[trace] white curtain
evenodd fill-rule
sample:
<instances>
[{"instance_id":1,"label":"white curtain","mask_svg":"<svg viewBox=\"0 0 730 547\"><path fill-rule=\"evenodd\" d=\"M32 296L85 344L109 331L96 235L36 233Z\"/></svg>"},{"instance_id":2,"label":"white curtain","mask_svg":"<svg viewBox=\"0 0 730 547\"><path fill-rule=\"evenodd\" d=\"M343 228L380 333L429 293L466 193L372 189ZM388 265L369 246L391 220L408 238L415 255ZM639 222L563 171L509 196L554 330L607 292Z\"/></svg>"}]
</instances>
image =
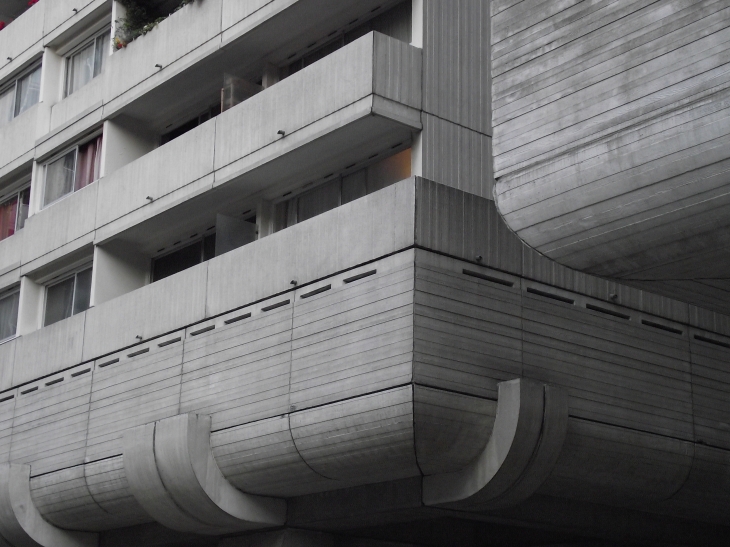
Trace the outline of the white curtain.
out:
<instances>
[{"instance_id":1,"label":"white curtain","mask_svg":"<svg viewBox=\"0 0 730 547\"><path fill-rule=\"evenodd\" d=\"M11 120L12 120L14 111L14 96L15 87L14 85L0 95L0 128Z\"/></svg>"},{"instance_id":2,"label":"white curtain","mask_svg":"<svg viewBox=\"0 0 730 547\"><path fill-rule=\"evenodd\" d=\"M78 52L69 59L67 65L67 85L66 94L70 95L88 83L94 76L95 52L95 46L93 42L86 47Z\"/></svg>"},{"instance_id":3,"label":"white curtain","mask_svg":"<svg viewBox=\"0 0 730 547\"><path fill-rule=\"evenodd\" d=\"M55 201L61 197L73 191L74 187L74 182L76 155L75 149L64 156L47 165L44 196L43 203L45 206Z\"/></svg>"},{"instance_id":4,"label":"white curtain","mask_svg":"<svg viewBox=\"0 0 730 547\"><path fill-rule=\"evenodd\" d=\"M15 116L23 112L32 106L39 102L40 94L41 66L40 66L32 72L17 81Z\"/></svg>"},{"instance_id":5,"label":"white curtain","mask_svg":"<svg viewBox=\"0 0 730 547\"><path fill-rule=\"evenodd\" d=\"M14 336L16 333L19 298L19 294L17 292L8 296L0 297L0 341Z\"/></svg>"}]
</instances>

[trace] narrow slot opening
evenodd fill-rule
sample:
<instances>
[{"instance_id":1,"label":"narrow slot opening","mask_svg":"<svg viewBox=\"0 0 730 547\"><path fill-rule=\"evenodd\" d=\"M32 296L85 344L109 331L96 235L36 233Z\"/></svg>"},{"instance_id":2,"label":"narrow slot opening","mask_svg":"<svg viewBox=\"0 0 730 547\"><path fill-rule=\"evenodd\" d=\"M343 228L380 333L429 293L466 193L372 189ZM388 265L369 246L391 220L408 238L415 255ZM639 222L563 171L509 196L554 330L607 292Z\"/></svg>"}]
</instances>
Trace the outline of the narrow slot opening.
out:
<instances>
[{"instance_id":1,"label":"narrow slot opening","mask_svg":"<svg viewBox=\"0 0 730 547\"><path fill-rule=\"evenodd\" d=\"M160 348L168 346L178 342L181 341L181 337L179 337L163 342L159 343L158 346Z\"/></svg>"},{"instance_id":2,"label":"narrow slot opening","mask_svg":"<svg viewBox=\"0 0 730 547\"><path fill-rule=\"evenodd\" d=\"M248 313L241 315L224 321L224 324L228 325L237 322L251 317L251 313Z\"/></svg>"},{"instance_id":3,"label":"narrow slot opening","mask_svg":"<svg viewBox=\"0 0 730 547\"><path fill-rule=\"evenodd\" d=\"M514 287L514 282L502 279L478 272L470 270L463 269L462 273L465 275L477 278L505 286L510 287Z\"/></svg>"},{"instance_id":4,"label":"narrow slot opening","mask_svg":"<svg viewBox=\"0 0 730 547\"><path fill-rule=\"evenodd\" d=\"M730 343L728 343L708 338L704 336L700 335L694 335L695 339L703 342L719 346L730 349Z\"/></svg>"},{"instance_id":5,"label":"narrow slot opening","mask_svg":"<svg viewBox=\"0 0 730 547\"><path fill-rule=\"evenodd\" d=\"M119 358L118 358L99 364L98 366L99 368L103 368L117 363L119 362Z\"/></svg>"},{"instance_id":6,"label":"narrow slot opening","mask_svg":"<svg viewBox=\"0 0 730 547\"><path fill-rule=\"evenodd\" d=\"M661 330L672 333L681 335L683 332L682 330L661 324L653 322L648 320L642 319L641 322L642 324Z\"/></svg>"},{"instance_id":7,"label":"narrow slot opening","mask_svg":"<svg viewBox=\"0 0 730 547\"><path fill-rule=\"evenodd\" d=\"M148 347L129 354L128 353L127 357L130 358L138 356L146 353L150 351L150 348Z\"/></svg>"},{"instance_id":8,"label":"narrow slot opening","mask_svg":"<svg viewBox=\"0 0 730 547\"><path fill-rule=\"evenodd\" d=\"M327 285L319 288L309 292L301 295L301 299L305 299L327 291L331 289L331 284Z\"/></svg>"},{"instance_id":9,"label":"narrow slot opening","mask_svg":"<svg viewBox=\"0 0 730 547\"><path fill-rule=\"evenodd\" d=\"M0 403L8 401L14 399L14 395L10 395L8 396L7 396L0 398Z\"/></svg>"},{"instance_id":10,"label":"narrow slot opening","mask_svg":"<svg viewBox=\"0 0 730 547\"><path fill-rule=\"evenodd\" d=\"M65 379L62 377L55 379L46 383L45 382L45 386L51 386L55 384L57 384L63 381Z\"/></svg>"},{"instance_id":11,"label":"narrow slot opening","mask_svg":"<svg viewBox=\"0 0 730 547\"><path fill-rule=\"evenodd\" d=\"M586 308L590 310L595 311L616 317L627 320L629 320L631 316L610 309L604 308L588 303L586 303Z\"/></svg>"},{"instance_id":12,"label":"narrow slot opening","mask_svg":"<svg viewBox=\"0 0 730 547\"><path fill-rule=\"evenodd\" d=\"M208 326L203 328L196 331L190 332L190 336L196 336L210 331L215 329L215 325L210 325Z\"/></svg>"},{"instance_id":13,"label":"narrow slot opening","mask_svg":"<svg viewBox=\"0 0 730 547\"><path fill-rule=\"evenodd\" d=\"M367 272L366 272L347 278L343 280L345 284L348 284L356 281L376 274L378 270L372 270Z\"/></svg>"},{"instance_id":14,"label":"narrow slot opening","mask_svg":"<svg viewBox=\"0 0 730 547\"><path fill-rule=\"evenodd\" d=\"M551 293L534 288L528 287L526 292L547 298L574 305L575 301L572 299L556 294Z\"/></svg>"},{"instance_id":15,"label":"narrow slot opening","mask_svg":"<svg viewBox=\"0 0 730 547\"><path fill-rule=\"evenodd\" d=\"M88 368L71 374L71 377L77 377L87 373L92 369Z\"/></svg>"},{"instance_id":16,"label":"narrow slot opening","mask_svg":"<svg viewBox=\"0 0 730 547\"><path fill-rule=\"evenodd\" d=\"M263 312L267 312L287 305L290 304L290 300L286 300L275 304L261 308Z\"/></svg>"},{"instance_id":17,"label":"narrow slot opening","mask_svg":"<svg viewBox=\"0 0 730 547\"><path fill-rule=\"evenodd\" d=\"M28 394L38 390L38 386L36 386L23 391L21 391L22 396L23 395Z\"/></svg>"}]
</instances>

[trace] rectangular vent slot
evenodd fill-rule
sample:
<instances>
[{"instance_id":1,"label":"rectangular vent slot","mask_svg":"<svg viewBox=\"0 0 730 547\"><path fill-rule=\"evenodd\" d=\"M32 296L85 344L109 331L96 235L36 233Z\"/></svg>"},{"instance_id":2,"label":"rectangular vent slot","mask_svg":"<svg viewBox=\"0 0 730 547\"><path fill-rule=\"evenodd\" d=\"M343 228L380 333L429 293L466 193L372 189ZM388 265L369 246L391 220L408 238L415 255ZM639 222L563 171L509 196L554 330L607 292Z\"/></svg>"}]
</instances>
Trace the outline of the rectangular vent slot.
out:
<instances>
[{"instance_id":1,"label":"rectangular vent slot","mask_svg":"<svg viewBox=\"0 0 730 547\"><path fill-rule=\"evenodd\" d=\"M99 364L98 366L99 368L103 368L117 363L119 362L119 358L117 358L107 362Z\"/></svg>"},{"instance_id":2,"label":"rectangular vent slot","mask_svg":"<svg viewBox=\"0 0 730 547\"><path fill-rule=\"evenodd\" d=\"M45 386L51 386L55 384L57 384L63 381L64 379L65 378L61 377L54 380L45 383Z\"/></svg>"},{"instance_id":3,"label":"rectangular vent slot","mask_svg":"<svg viewBox=\"0 0 730 547\"><path fill-rule=\"evenodd\" d=\"M595 311L616 317L627 320L629 320L631 316L616 311L604 308L588 303L586 303L586 308L590 310Z\"/></svg>"},{"instance_id":4,"label":"rectangular vent slot","mask_svg":"<svg viewBox=\"0 0 730 547\"><path fill-rule=\"evenodd\" d=\"M148 347L135 352L131 353L127 355L128 358L132 358L146 353L150 351L149 347Z\"/></svg>"},{"instance_id":5,"label":"rectangular vent slot","mask_svg":"<svg viewBox=\"0 0 730 547\"><path fill-rule=\"evenodd\" d=\"M7 396L0 398L0 403L8 401L14 399L14 395L10 395L8 396Z\"/></svg>"},{"instance_id":6,"label":"rectangular vent slot","mask_svg":"<svg viewBox=\"0 0 730 547\"><path fill-rule=\"evenodd\" d=\"M704 336L700 335L694 335L695 339L700 341L730 349L730 343L728 343L708 338Z\"/></svg>"},{"instance_id":7,"label":"rectangular vent slot","mask_svg":"<svg viewBox=\"0 0 730 547\"><path fill-rule=\"evenodd\" d=\"M181 341L181 337L179 337L163 342L159 343L158 346L160 348L168 346Z\"/></svg>"},{"instance_id":8,"label":"rectangular vent slot","mask_svg":"<svg viewBox=\"0 0 730 547\"><path fill-rule=\"evenodd\" d=\"M477 278L509 287L513 287L514 283L511 281L505 280L485 274L480 273L472 270L463 269L462 273L465 275Z\"/></svg>"},{"instance_id":9,"label":"rectangular vent slot","mask_svg":"<svg viewBox=\"0 0 730 547\"><path fill-rule=\"evenodd\" d=\"M301 295L301 299L305 299L327 291L331 289L331 284L322 287Z\"/></svg>"},{"instance_id":10,"label":"rectangular vent slot","mask_svg":"<svg viewBox=\"0 0 730 547\"><path fill-rule=\"evenodd\" d=\"M248 313L241 315L224 321L224 324L228 325L237 322L251 317L251 313Z\"/></svg>"},{"instance_id":11,"label":"rectangular vent slot","mask_svg":"<svg viewBox=\"0 0 730 547\"><path fill-rule=\"evenodd\" d=\"M88 368L71 374L71 377L77 377L87 373L92 369Z\"/></svg>"},{"instance_id":12,"label":"rectangular vent slot","mask_svg":"<svg viewBox=\"0 0 730 547\"><path fill-rule=\"evenodd\" d=\"M22 391L21 392L22 395L28 394L38 390L38 386L36 386L29 389Z\"/></svg>"},{"instance_id":13,"label":"rectangular vent slot","mask_svg":"<svg viewBox=\"0 0 730 547\"><path fill-rule=\"evenodd\" d=\"M347 278L343 280L345 284L348 284L356 281L376 274L378 270L372 270L367 272L366 272Z\"/></svg>"},{"instance_id":14,"label":"rectangular vent slot","mask_svg":"<svg viewBox=\"0 0 730 547\"><path fill-rule=\"evenodd\" d=\"M215 325L210 325L201 329L190 333L191 336L196 336L210 331L215 329Z\"/></svg>"},{"instance_id":15,"label":"rectangular vent slot","mask_svg":"<svg viewBox=\"0 0 730 547\"><path fill-rule=\"evenodd\" d=\"M653 322L648 320L642 319L641 322L643 324L654 328L681 335L683 332L682 330L661 324Z\"/></svg>"},{"instance_id":16,"label":"rectangular vent slot","mask_svg":"<svg viewBox=\"0 0 730 547\"><path fill-rule=\"evenodd\" d=\"M556 294L551 293L537 289L528 287L526 292L533 294L544 297L559 301L573 305L575 303L573 299Z\"/></svg>"},{"instance_id":17,"label":"rectangular vent slot","mask_svg":"<svg viewBox=\"0 0 730 547\"><path fill-rule=\"evenodd\" d=\"M267 312L287 305L290 304L290 300L286 300L275 304L261 308L263 312Z\"/></svg>"}]
</instances>

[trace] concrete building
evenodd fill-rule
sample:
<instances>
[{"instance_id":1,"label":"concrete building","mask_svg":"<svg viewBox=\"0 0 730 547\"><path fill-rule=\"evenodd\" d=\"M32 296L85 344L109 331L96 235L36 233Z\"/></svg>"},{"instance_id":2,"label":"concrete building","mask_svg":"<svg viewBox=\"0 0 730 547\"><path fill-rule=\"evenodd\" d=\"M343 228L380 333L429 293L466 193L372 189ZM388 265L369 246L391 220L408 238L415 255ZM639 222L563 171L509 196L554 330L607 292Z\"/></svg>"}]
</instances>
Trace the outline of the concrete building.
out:
<instances>
[{"instance_id":1,"label":"concrete building","mask_svg":"<svg viewBox=\"0 0 730 547\"><path fill-rule=\"evenodd\" d=\"M309 546L726 545L730 536L730 319L728 239L730 8L724 0L175 0L144 3L158 14L173 13L136 38L128 26L130 1L111 0L0 0L0 115L0 544L15 547Z\"/></svg>"}]
</instances>

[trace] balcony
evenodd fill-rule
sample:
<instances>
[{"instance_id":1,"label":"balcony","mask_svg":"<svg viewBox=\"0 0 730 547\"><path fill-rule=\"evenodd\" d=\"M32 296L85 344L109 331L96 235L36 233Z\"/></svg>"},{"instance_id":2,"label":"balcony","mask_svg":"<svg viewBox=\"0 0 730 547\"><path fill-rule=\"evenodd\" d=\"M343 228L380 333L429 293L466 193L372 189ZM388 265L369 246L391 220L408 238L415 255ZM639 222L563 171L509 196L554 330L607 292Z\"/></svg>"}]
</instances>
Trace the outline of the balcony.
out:
<instances>
[{"instance_id":1,"label":"balcony","mask_svg":"<svg viewBox=\"0 0 730 547\"><path fill-rule=\"evenodd\" d=\"M291 188L318 179L410 141L414 132L420 131L421 75L420 50L379 34L371 33L167 144L128 164L81 191L39 212L28 220L26 229L38 243L24 251L24 263L34 262L34 269L55 258L59 249L72 250L89 241L101 243L117 238L140 245L142 253L153 251L159 243L154 234L165 236L173 226L207 227L223 205L233 209L262 192L272 197L281 195ZM82 211L67 232L57 229L57 219L74 217L71 211Z\"/></svg>"},{"instance_id":2,"label":"balcony","mask_svg":"<svg viewBox=\"0 0 730 547\"><path fill-rule=\"evenodd\" d=\"M12 374L12 388L0 394L5 429L0 434L0 451L12 461L31 464L33 501L47 520L65 528L103 530L150 521L125 480L123 432L130 428L188 412L212 416L210 448L224 476L238 489L259 495L289 497L371 483L457 472L479 454L494 427L499 382L524 377L567 391L567 436L538 494L621 505L710 522L723 522L728 489L706 481L727 469L723 416L730 410L721 400L727 384L703 381L721 372L728 355L728 318L549 264L505 229L491 201L426 181L411 178L15 341L14 357L3 365L3 378ZM65 489L76 474L83 478L78 489ZM42 438L45 451L30 450ZM88 424L71 430L63 424Z\"/></svg>"}]
</instances>

